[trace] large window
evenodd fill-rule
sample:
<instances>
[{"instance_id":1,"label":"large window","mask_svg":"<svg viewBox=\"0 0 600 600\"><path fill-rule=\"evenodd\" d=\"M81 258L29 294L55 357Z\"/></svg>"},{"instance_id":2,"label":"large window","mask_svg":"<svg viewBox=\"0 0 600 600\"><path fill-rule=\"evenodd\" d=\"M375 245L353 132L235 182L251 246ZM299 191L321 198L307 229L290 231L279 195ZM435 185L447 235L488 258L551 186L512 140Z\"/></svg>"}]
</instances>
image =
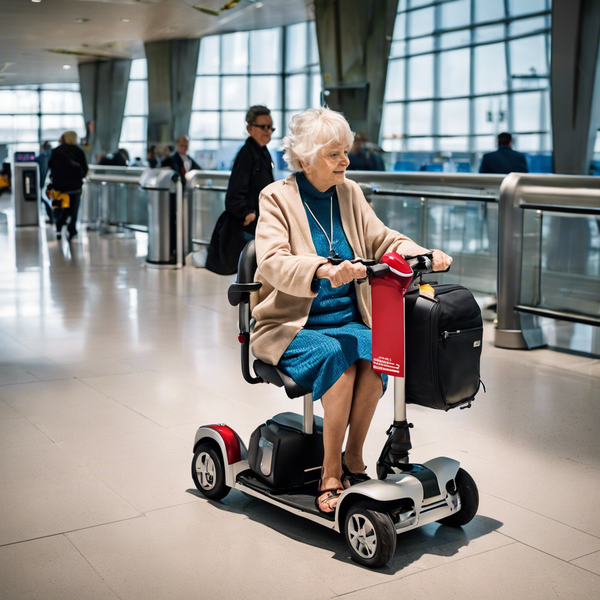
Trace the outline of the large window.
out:
<instances>
[{"instance_id":1,"label":"large window","mask_svg":"<svg viewBox=\"0 0 600 600\"><path fill-rule=\"evenodd\" d=\"M15 151L31 151L37 154L41 143L48 140L54 148L63 132L70 130L75 131L81 139L85 134L85 130L79 84L59 83L61 84L46 84L39 86L20 86L0 88L0 144L8 144L8 155L10 159Z\"/></svg>"},{"instance_id":2,"label":"large window","mask_svg":"<svg viewBox=\"0 0 600 600\"><path fill-rule=\"evenodd\" d=\"M469 153L475 162L479 153L495 149L495 134L509 130L514 136L516 149L526 152L551 151L549 103L550 0L400 0L392 41L387 81L382 130L382 146L385 150L406 152L423 151L437 152L446 151Z\"/></svg>"},{"instance_id":3,"label":"large window","mask_svg":"<svg viewBox=\"0 0 600 600\"><path fill-rule=\"evenodd\" d=\"M147 63L146 59L136 59L132 62L120 139L118 148L124 148L129 152L131 164L137 157L145 161L146 157L148 102Z\"/></svg>"},{"instance_id":4,"label":"large window","mask_svg":"<svg viewBox=\"0 0 600 600\"><path fill-rule=\"evenodd\" d=\"M311 106L320 106L321 85L315 27L313 22L278 28L234 33L203 38L201 42L190 128L190 150L203 167L229 169L240 146L247 137L245 115L251 105L262 104L271 109L275 130L270 147L271 151L279 148L291 115Z\"/></svg>"}]
</instances>

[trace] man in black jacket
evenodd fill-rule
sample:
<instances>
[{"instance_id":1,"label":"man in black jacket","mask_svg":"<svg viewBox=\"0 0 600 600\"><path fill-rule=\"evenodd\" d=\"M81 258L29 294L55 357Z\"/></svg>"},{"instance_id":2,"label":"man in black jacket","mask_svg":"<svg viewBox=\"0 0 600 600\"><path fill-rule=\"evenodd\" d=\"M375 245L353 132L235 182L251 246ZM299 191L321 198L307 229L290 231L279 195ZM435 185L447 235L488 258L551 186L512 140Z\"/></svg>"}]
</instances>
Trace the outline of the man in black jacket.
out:
<instances>
[{"instance_id":1,"label":"man in black jacket","mask_svg":"<svg viewBox=\"0 0 600 600\"><path fill-rule=\"evenodd\" d=\"M189 146L189 137L182 135L176 139L176 151L163 160L161 167L169 167L181 175L183 186L186 182L185 177L186 173L192 170L200 170L200 167L187 153Z\"/></svg>"},{"instance_id":2,"label":"man in black jacket","mask_svg":"<svg viewBox=\"0 0 600 600\"><path fill-rule=\"evenodd\" d=\"M262 189L274 181L273 174L273 164L267 146L274 131L272 118L268 107L256 105L250 108L246 115L247 129L249 136L237 155L233 165L225 200L225 211L219 218L212 235L206 262L206 269L219 274L228 275L236 272L239 256L246 243L254 238L259 211L259 196Z\"/></svg>"},{"instance_id":3,"label":"man in black jacket","mask_svg":"<svg viewBox=\"0 0 600 600\"><path fill-rule=\"evenodd\" d=\"M490 153L484 154L479 171L481 173L488 173L507 174L512 172L527 173L528 169L525 156L521 153L514 151L512 148L513 139L511 133L500 133L497 138L498 150Z\"/></svg>"},{"instance_id":4,"label":"man in black jacket","mask_svg":"<svg viewBox=\"0 0 600 600\"><path fill-rule=\"evenodd\" d=\"M273 164L267 146L274 131L273 122L269 109L263 105L251 106L246 115L247 129L249 136L237 155L233 165L225 202L226 210L243 224L245 237L249 239L254 237L259 210L258 198L262 189L274 181L273 174Z\"/></svg>"},{"instance_id":5,"label":"man in black jacket","mask_svg":"<svg viewBox=\"0 0 600 600\"><path fill-rule=\"evenodd\" d=\"M72 131L67 131L60 138L60 145L52 151L48 166L51 174L52 185L54 190L67 193L69 197L69 206L55 211L56 238L61 240L61 231L68 221L68 235L69 241L77 235L76 223L81 196L82 184L88 170L88 164L83 150L77 146L77 134Z\"/></svg>"}]
</instances>

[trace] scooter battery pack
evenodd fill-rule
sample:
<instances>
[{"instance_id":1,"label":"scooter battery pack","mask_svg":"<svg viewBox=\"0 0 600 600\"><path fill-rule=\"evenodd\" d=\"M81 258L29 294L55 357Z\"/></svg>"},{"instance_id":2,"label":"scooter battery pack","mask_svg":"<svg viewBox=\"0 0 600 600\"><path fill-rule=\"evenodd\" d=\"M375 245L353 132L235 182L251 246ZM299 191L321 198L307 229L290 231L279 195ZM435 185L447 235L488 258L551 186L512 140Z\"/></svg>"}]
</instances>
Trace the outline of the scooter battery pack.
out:
<instances>
[{"instance_id":1,"label":"scooter battery pack","mask_svg":"<svg viewBox=\"0 0 600 600\"><path fill-rule=\"evenodd\" d=\"M307 435L302 432L302 416L294 413L281 413L258 427L251 435L248 452L249 467L259 479L274 489L288 489L302 486L313 481L319 481L323 459L322 418L314 417L313 434Z\"/></svg>"}]
</instances>

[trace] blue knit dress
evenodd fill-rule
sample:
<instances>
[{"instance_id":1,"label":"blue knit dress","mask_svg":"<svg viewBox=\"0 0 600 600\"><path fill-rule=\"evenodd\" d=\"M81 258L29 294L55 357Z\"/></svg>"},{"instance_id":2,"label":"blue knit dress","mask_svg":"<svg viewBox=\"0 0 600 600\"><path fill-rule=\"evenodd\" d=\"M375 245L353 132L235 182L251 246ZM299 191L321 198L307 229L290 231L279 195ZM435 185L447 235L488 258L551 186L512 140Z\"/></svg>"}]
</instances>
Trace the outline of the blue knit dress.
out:
<instances>
[{"instance_id":1,"label":"blue knit dress","mask_svg":"<svg viewBox=\"0 0 600 600\"><path fill-rule=\"evenodd\" d=\"M363 323L358 309L355 289L353 282L333 289L328 279L314 279L312 288L319 293L313 301L307 322L292 341L277 364L299 384L312 391L314 400L320 399L352 364L360 359L372 362L372 351L371 330ZM330 237L331 227L331 202L333 202L333 249L341 258L352 260L354 256L343 229L335 186L324 192L320 192L313 187L302 173L297 173L296 178L307 215L314 246L319 256L328 257L330 253L329 242L306 206L307 205ZM387 382L387 377L383 376L384 390Z\"/></svg>"}]
</instances>

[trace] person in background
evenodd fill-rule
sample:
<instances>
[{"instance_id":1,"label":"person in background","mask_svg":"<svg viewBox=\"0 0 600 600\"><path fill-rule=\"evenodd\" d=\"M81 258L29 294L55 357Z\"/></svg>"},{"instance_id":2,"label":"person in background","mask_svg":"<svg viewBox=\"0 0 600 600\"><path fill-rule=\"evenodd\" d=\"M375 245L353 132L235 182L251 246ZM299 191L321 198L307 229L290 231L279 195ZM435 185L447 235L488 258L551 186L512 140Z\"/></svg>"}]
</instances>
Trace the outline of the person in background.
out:
<instances>
[{"instance_id":1,"label":"person in background","mask_svg":"<svg viewBox=\"0 0 600 600\"><path fill-rule=\"evenodd\" d=\"M511 134L505 132L498 135L497 140L498 150L488 153L483 156L479 171L480 173L501 174L507 174L513 172L528 173L527 161L524 154L518 152L512 149L513 139Z\"/></svg>"},{"instance_id":2,"label":"person in background","mask_svg":"<svg viewBox=\"0 0 600 600\"><path fill-rule=\"evenodd\" d=\"M158 153L156 145L151 145L147 150L147 158L146 158L149 168L155 168L161 165L159 160Z\"/></svg>"},{"instance_id":3,"label":"person in background","mask_svg":"<svg viewBox=\"0 0 600 600\"><path fill-rule=\"evenodd\" d=\"M160 149L158 158L161 164L161 166L164 161L168 159L171 154L175 151L175 147L172 145L166 145Z\"/></svg>"},{"instance_id":4,"label":"person in background","mask_svg":"<svg viewBox=\"0 0 600 600\"><path fill-rule=\"evenodd\" d=\"M162 161L162 167L168 167L181 175L182 179L182 184L185 186L186 181L185 174L192 170L200 170L200 167L187 153L189 146L189 137L182 135L176 139L176 151Z\"/></svg>"},{"instance_id":5,"label":"person in background","mask_svg":"<svg viewBox=\"0 0 600 600\"><path fill-rule=\"evenodd\" d=\"M120 148L117 154L121 156L125 162L124 166L128 166L130 162L130 156L128 151L124 148Z\"/></svg>"},{"instance_id":6,"label":"person in background","mask_svg":"<svg viewBox=\"0 0 600 600\"><path fill-rule=\"evenodd\" d=\"M54 222L51 204L45 196L44 192L45 184L48 172L48 166L52 151L50 143L48 141L44 141L40 147L40 153L35 159L39 166L40 175L39 182L40 188L42 192L41 198L46 210L47 216L47 222L53 224Z\"/></svg>"},{"instance_id":7,"label":"person in background","mask_svg":"<svg viewBox=\"0 0 600 600\"><path fill-rule=\"evenodd\" d=\"M62 228L67 224L69 241L77 235L76 223L80 203L83 180L86 176L88 171L88 166L85 154L77 144L77 134L73 131L66 131L61 137L59 146L52 150L49 162L50 176L54 190L69 194L69 208L56 209L55 222L57 239L61 239Z\"/></svg>"},{"instance_id":8,"label":"person in background","mask_svg":"<svg viewBox=\"0 0 600 600\"><path fill-rule=\"evenodd\" d=\"M127 150L123 148L117 150L117 152L105 154L101 159L99 163L100 165L113 166L128 166L129 162L129 154Z\"/></svg>"},{"instance_id":9,"label":"person in background","mask_svg":"<svg viewBox=\"0 0 600 600\"><path fill-rule=\"evenodd\" d=\"M275 130L270 111L267 107L260 105L254 105L248 110L246 116L246 128L249 135L245 143L238 152L233 165L225 201L226 210L242 223L246 239L252 239L255 233L257 220L259 215L259 195L262 189L274 181L272 159L267 147Z\"/></svg>"},{"instance_id":10,"label":"person in background","mask_svg":"<svg viewBox=\"0 0 600 600\"><path fill-rule=\"evenodd\" d=\"M366 134L357 133L351 150L348 156L350 163L347 170L383 171L386 169L380 154L381 150L375 145L369 143Z\"/></svg>"}]
</instances>

